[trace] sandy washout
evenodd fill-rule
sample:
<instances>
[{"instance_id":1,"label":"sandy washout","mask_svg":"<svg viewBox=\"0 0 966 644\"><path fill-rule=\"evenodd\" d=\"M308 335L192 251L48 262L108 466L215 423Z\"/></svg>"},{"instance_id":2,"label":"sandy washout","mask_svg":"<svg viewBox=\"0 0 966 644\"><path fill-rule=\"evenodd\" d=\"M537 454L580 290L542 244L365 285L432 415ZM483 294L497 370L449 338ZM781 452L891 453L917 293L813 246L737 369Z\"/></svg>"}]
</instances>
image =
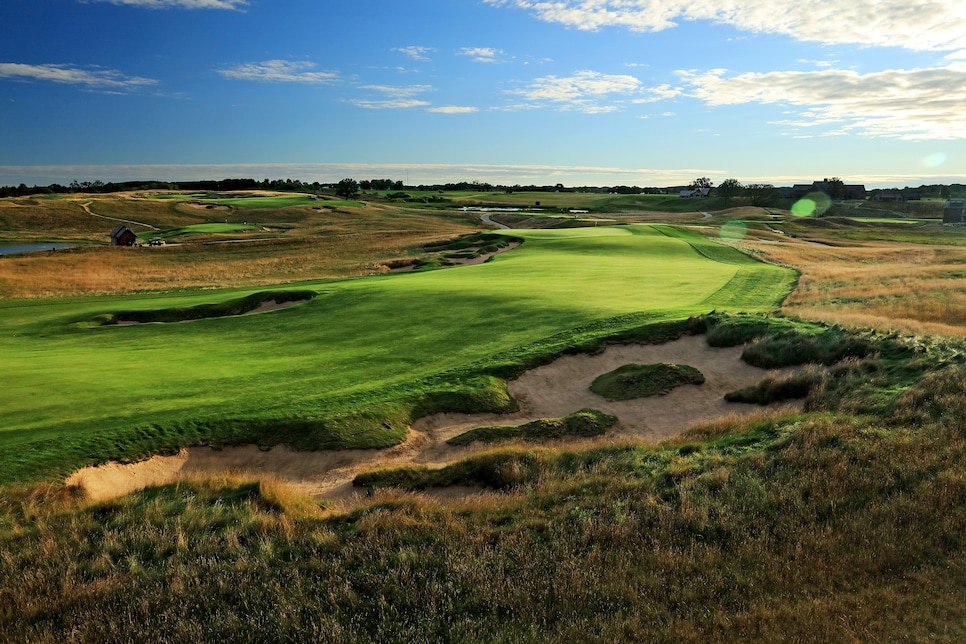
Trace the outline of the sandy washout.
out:
<instances>
[{"instance_id":1,"label":"sandy washout","mask_svg":"<svg viewBox=\"0 0 966 644\"><path fill-rule=\"evenodd\" d=\"M231 207L227 205L206 203L200 202L188 202L185 204L192 208L197 209L209 210L222 211L230 211Z\"/></svg>"},{"instance_id":2,"label":"sandy washout","mask_svg":"<svg viewBox=\"0 0 966 644\"><path fill-rule=\"evenodd\" d=\"M708 347L703 336L694 336L661 345L635 345L609 346L602 354L564 356L550 364L531 370L507 385L510 392L519 402L521 410L513 414L437 414L414 421L406 442L385 450L328 450L302 453L280 445L266 452L252 445L218 449L199 447L185 449L175 456L158 456L133 464L111 463L79 470L67 479L67 484L83 486L92 500L108 500L146 487L168 483L183 477L228 474L277 477L299 491L323 499L348 502L365 494L350 484L357 474L376 468L414 464L439 467L493 446L479 443L466 447L452 447L444 441L472 428L489 425L517 425L539 418L562 417L583 408L594 408L616 415L620 421L605 437L610 440L631 438L654 442L681 432L692 425L727 416L751 415L763 410L760 406L725 402L724 393L757 383L769 372L741 362L742 347L720 349ZM588 390L593 379L626 363L682 363L695 367L705 375L705 384L682 386L665 395L626 401L610 402ZM769 409L792 412L801 409L801 402L772 405Z\"/></svg>"},{"instance_id":3,"label":"sandy washout","mask_svg":"<svg viewBox=\"0 0 966 644\"><path fill-rule=\"evenodd\" d=\"M452 266L459 266L476 265L484 263L498 254L512 250L520 246L522 242L511 242L506 246L490 253L486 253L472 258L446 258L446 261ZM392 265L392 262L382 264L388 267L390 272L410 272L417 268L415 264L416 260L412 258L411 263L399 266Z\"/></svg>"}]
</instances>

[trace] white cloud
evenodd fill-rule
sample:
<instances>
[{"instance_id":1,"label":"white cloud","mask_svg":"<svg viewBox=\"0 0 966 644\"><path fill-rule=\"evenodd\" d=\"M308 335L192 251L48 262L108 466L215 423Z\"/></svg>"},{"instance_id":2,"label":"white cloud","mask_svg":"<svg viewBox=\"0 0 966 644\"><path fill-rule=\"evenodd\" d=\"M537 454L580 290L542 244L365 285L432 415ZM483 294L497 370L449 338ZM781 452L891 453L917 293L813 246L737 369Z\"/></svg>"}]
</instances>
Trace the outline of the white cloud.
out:
<instances>
[{"instance_id":1,"label":"white cloud","mask_svg":"<svg viewBox=\"0 0 966 644\"><path fill-rule=\"evenodd\" d=\"M235 10L249 5L248 0L81 0L88 2L107 2L112 4L141 7L152 9L183 8L188 9L222 9Z\"/></svg>"},{"instance_id":2,"label":"white cloud","mask_svg":"<svg viewBox=\"0 0 966 644\"><path fill-rule=\"evenodd\" d=\"M241 64L230 68L217 70L217 72L229 79L271 82L290 82L314 84L335 82L340 79L338 73L327 71L311 71L317 66L313 63L309 62L278 60L271 60L262 62Z\"/></svg>"},{"instance_id":3,"label":"white cloud","mask_svg":"<svg viewBox=\"0 0 966 644\"><path fill-rule=\"evenodd\" d=\"M154 179L174 182L229 177L289 177L303 181L336 182L346 177L367 178L384 177L405 179L408 174L410 185L475 180L507 185L522 184L551 185L561 182L567 185L635 185L646 186L671 185L688 182L696 176L727 177L726 171L701 167L683 168L626 168L610 166L456 164L399 163L282 164L240 163L236 164L136 165L0 166L0 185L67 183L75 179L113 181Z\"/></svg>"},{"instance_id":4,"label":"white cloud","mask_svg":"<svg viewBox=\"0 0 966 644\"><path fill-rule=\"evenodd\" d=\"M486 47L464 47L459 52L460 55L470 57L474 62L489 63L493 63L500 62L505 55L504 50Z\"/></svg>"},{"instance_id":5,"label":"white cloud","mask_svg":"<svg viewBox=\"0 0 966 644\"><path fill-rule=\"evenodd\" d=\"M427 61L431 60L425 55L435 51L435 49L429 47L415 46L406 46L408 47L393 48L393 51L403 54L415 60L422 61Z\"/></svg>"},{"instance_id":6,"label":"white cloud","mask_svg":"<svg viewBox=\"0 0 966 644\"><path fill-rule=\"evenodd\" d=\"M67 65L33 65L14 63L0 63L0 78L39 80L113 90L132 90L147 86L157 85L158 81L153 79L138 77L127 77L117 71L100 69L88 70L81 69Z\"/></svg>"},{"instance_id":7,"label":"white cloud","mask_svg":"<svg viewBox=\"0 0 966 644\"><path fill-rule=\"evenodd\" d=\"M409 97L435 89L431 85L426 85L394 86L378 85L366 85L361 88L376 91L386 95L398 98Z\"/></svg>"},{"instance_id":8,"label":"white cloud","mask_svg":"<svg viewBox=\"0 0 966 644\"><path fill-rule=\"evenodd\" d=\"M682 20L708 20L751 32L783 34L799 40L827 43L850 43L881 46L897 46L914 50L952 50L966 48L966 9L962 0L814 0L807 2L790 0L483 0L493 5L517 7L529 11L542 20L584 30L596 30L606 27L623 27L634 31L647 32L659 31L676 26Z\"/></svg>"},{"instance_id":9,"label":"white cloud","mask_svg":"<svg viewBox=\"0 0 966 644\"><path fill-rule=\"evenodd\" d=\"M438 106L440 107L429 108L427 111L435 113L450 114L462 114L475 113L479 111L479 108L470 106Z\"/></svg>"},{"instance_id":10,"label":"white cloud","mask_svg":"<svg viewBox=\"0 0 966 644\"><path fill-rule=\"evenodd\" d=\"M548 76L536 79L527 86L516 90L508 90L507 93L522 97L532 105L541 105L553 104L564 110L588 113L604 113L618 111L626 97L635 97L631 102L640 103L666 99L679 94L680 90L673 89L666 85L656 88L645 88L637 78L627 75L609 75L587 70L582 70L569 77Z\"/></svg>"},{"instance_id":11,"label":"white cloud","mask_svg":"<svg viewBox=\"0 0 966 644\"><path fill-rule=\"evenodd\" d=\"M705 73L679 72L691 89L689 94L712 106L756 103L795 106L794 117L780 123L795 127L835 126L836 133L850 132L879 137L890 137L911 140L966 138L966 63L954 63L942 68L882 71L863 75L851 70L837 70L749 73L727 76L725 70L712 70Z\"/></svg>"},{"instance_id":12,"label":"white cloud","mask_svg":"<svg viewBox=\"0 0 966 644\"><path fill-rule=\"evenodd\" d=\"M426 101L414 99L395 99L379 100L353 99L349 101L358 107L369 109L409 109L419 107L425 107L432 104Z\"/></svg>"},{"instance_id":13,"label":"white cloud","mask_svg":"<svg viewBox=\"0 0 966 644\"><path fill-rule=\"evenodd\" d=\"M680 88L674 88L667 84L664 84L659 86L647 88L643 88L641 92L646 95L644 97L632 100L632 103L639 104L657 102L670 99L680 95L682 91Z\"/></svg>"},{"instance_id":14,"label":"white cloud","mask_svg":"<svg viewBox=\"0 0 966 644\"><path fill-rule=\"evenodd\" d=\"M388 98L376 99L351 99L349 103L367 109L409 109L417 107L425 107L431 105L429 102L415 98L418 94L434 90L433 86L425 85L397 86L375 85L367 85L360 88L380 93Z\"/></svg>"}]
</instances>

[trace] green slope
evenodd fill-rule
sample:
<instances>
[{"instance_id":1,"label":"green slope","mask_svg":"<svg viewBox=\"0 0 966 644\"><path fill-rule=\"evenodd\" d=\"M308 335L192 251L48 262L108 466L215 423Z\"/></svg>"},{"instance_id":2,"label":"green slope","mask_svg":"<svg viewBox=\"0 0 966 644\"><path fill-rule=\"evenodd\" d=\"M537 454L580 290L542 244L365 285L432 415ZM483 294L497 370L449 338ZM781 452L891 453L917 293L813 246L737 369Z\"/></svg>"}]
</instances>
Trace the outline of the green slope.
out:
<instances>
[{"instance_id":1,"label":"green slope","mask_svg":"<svg viewBox=\"0 0 966 644\"><path fill-rule=\"evenodd\" d=\"M414 408L428 399L494 408L506 402L487 398L495 385L477 376L520 356L560 351L578 326L585 333L603 335L651 321L677 319L712 310L766 310L778 305L796 279L791 271L755 262L728 248L718 256L701 245L713 244L696 235L646 226L608 228L513 232L526 243L488 263L433 272L397 274L375 278L292 285L321 293L313 300L285 310L248 316L119 327L95 327L88 321L110 312L196 306L234 299L256 291L199 292L131 297L0 303L0 350L4 367L0 381L0 481L57 477L83 464L114 458L136 458L155 451L208 442L285 442L301 447L378 447L401 441Z\"/></svg>"}]
</instances>

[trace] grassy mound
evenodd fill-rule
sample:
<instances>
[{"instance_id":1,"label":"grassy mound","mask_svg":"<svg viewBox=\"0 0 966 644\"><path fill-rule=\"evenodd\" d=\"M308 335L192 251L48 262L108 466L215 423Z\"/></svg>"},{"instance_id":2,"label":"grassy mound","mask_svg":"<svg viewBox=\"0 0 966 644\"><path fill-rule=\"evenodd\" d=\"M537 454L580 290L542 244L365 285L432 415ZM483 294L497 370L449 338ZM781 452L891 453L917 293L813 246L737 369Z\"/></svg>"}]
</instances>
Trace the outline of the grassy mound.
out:
<instances>
[{"instance_id":1,"label":"grassy mound","mask_svg":"<svg viewBox=\"0 0 966 644\"><path fill-rule=\"evenodd\" d=\"M628 364L596 378L590 385L590 390L610 401L624 400L666 394L677 387L688 384L701 385L706 380L699 370L687 365L658 363L656 364Z\"/></svg>"},{"instance_id":2,"label":"grassy mound","mask_svg":"<svg viewBox=\"0 0 966 644\"><path fill-rule=\"evenodd\" d=\"M580 437L588 437L601 435L618 421L616 417L594 409L584 409L562 418L541 419L517 426L489 426L476 428L449 439L446 443L457 446L464 446L476 442L492 443L516 439L535 441L559 438L567 436Z\"/></svg>"},{"instance_id":3,"label":"grassy mound","mask_svg":"<svg viewBox=\"0 0 966 644\"><path fill-rule=\"evenodd\" d=\"M214 304L204 304L187 308L175 308L155 310L123 311L99 317L98 322L103 325L114 325L122 323L178 322L241 315L251 312L269 301L278 304L307 301L315 298L318 292L306 290L298 291L270 291L256 293L243 298Z\"/></svg>"},{"instance_id":4,"label":"grassy mound","mask_svg":"<svg viewBox=\"0 0 966 644\"><path fill-rule=\"evenodd\" d=\"M823 382L825 376L823 372L813 367L800 370L790 374L782 375L771 375L754 385L738 390L726 393L724 397L727 402L745 403L764 405L789 400L806 398L814 387Z\"/></svg>"},{"instance_id":5,"label":"grassy mound","mask_svg":"<svg viewBox=\"0 0 966 644\"><path fill-rule=\"evenodd\" d=\"M838 327L778 318L750 315L725 317L709 315L707 342L711 347L730 347L749 343L741 358L750 365L762 368L778 368L808 364L832 365L848 358L864 358L875 352L870 339Z\"/></svg>"}]
</instances>

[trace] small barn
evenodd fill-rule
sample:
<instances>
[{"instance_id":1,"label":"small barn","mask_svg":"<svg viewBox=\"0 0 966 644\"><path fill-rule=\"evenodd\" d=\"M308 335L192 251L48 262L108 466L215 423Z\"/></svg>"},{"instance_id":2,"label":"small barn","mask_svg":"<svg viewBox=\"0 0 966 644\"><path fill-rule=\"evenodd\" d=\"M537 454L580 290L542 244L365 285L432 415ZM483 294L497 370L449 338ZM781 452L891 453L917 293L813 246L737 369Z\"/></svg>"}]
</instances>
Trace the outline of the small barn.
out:
<instances>
[{"instance_id":1,"label":"small barn","mask_svg":"<svg viewBox=\"0 0 966 644\"><path fill-rule=\"evenodd\" d=\"M950 200L945 203L943 214L943 224L966 224L966 200Z\"/></svg>"},{"instance_id":2,"label":"small barn","mask_svg":"<svg viewBox=\"0 0 966 644\"><path fill-rule=\"evenodd\" d=\"M126 226L118 224L114 229L110 235L112 246L131 246L135 245L137 238L136 234Z\"/></svg>"}]
</instances>

